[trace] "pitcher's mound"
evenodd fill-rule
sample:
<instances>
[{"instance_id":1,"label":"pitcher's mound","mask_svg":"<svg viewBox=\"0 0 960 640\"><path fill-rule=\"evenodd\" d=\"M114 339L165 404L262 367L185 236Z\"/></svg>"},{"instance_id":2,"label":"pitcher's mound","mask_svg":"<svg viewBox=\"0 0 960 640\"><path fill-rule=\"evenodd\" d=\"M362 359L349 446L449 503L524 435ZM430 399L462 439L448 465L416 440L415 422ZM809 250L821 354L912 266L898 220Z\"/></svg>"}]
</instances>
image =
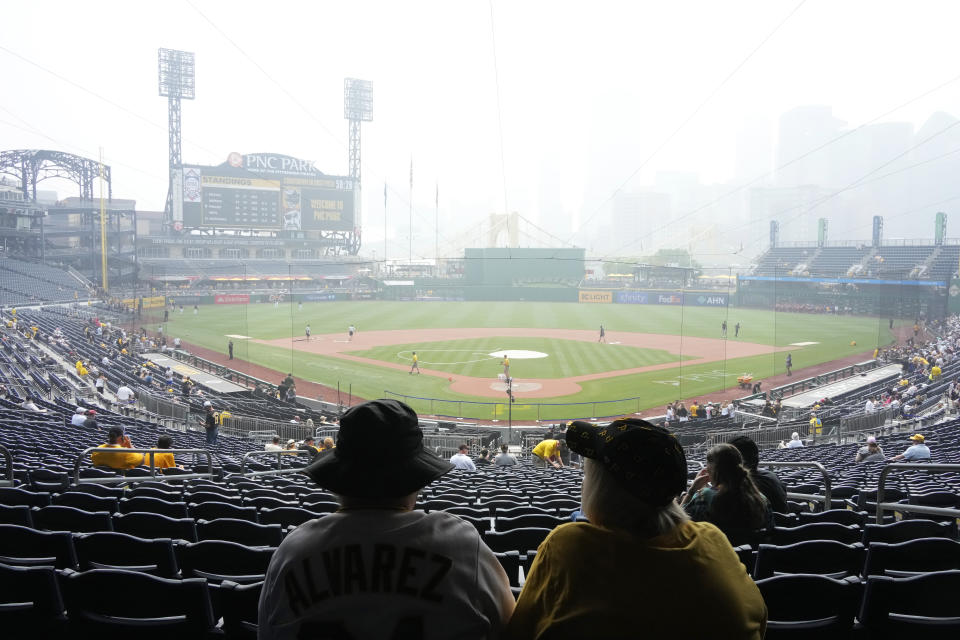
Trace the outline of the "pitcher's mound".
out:
<instances>
[{"instance_id":1,"label":"pitcher's mound","mask_svg":"<svg viewBox=\"0 0 960 640\"><path fill-rule=\"evenodd\" d=\"M537 391L542 389L542 384L535 382L514 382L512 385L513 391L517 393ZM500 382L494 382L489 387L495 391L504 392L508 391L506 383Z\"/></svg>"}]
</instances>

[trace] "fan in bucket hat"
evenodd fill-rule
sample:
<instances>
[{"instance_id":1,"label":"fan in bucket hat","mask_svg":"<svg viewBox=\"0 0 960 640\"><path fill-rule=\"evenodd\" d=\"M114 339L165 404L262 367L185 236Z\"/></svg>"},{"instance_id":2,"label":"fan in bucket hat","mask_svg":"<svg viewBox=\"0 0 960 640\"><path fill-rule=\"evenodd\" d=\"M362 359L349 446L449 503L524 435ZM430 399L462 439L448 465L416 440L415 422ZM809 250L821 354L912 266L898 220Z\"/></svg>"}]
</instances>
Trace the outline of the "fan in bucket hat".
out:
<instances>
[{"instance_id":1,"label":"fan in bucket hat","mask_svg":"<svg viewBox=\"0 0 960 640\"><path fill-rule=\"evenodd\" d=\"M419 427L416 413L406 404L392 399L379 399L351 407L340 419L340 427L335 448L307 467L305 471L318 485L342 496L367 498L382 497L401 497L417 491L455 467L423 447L423 433ZM385 457L373 456L374 450L391 452Z\"/></svg>"},{"instance_id":2,"label":"fan in bucket hat","mask_svg":"<svg viewBox=\"0 0 960 640\"><path fill-rule=\"evenodd\" d=\"M665 429L639 419L620 419L607 426L594 425L583 421L575 421L567 428L566 441L569 448L583 456L599 462L614 476L622 487L641 501L654 506L666 506L687 488L687 468L685 454L679 442Z\"/></svg>"}]
</instances>

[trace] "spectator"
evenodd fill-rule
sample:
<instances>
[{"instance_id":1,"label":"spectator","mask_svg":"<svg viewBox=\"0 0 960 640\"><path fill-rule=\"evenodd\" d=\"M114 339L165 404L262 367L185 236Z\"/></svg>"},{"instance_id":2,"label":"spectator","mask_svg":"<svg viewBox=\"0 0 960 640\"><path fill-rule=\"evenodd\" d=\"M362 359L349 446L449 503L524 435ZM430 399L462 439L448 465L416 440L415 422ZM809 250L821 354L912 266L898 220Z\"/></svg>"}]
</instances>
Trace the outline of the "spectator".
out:
<instances>
[{"instance_id":1,"label":"spectator","mask_svg":"<svg viewBox=\"0 0 960 640\"><path fill-rule=\"evenodd\" d=\"M804 446L802 441L800 439L798 432L793 432L791 435L791 439L784 448L801 448Z\"/></svg>"},{"instance_id":2,"label":"spectator","mask_svg":"<svg viewBox=\"0 0 960 640\"><path fill-rule=\"evenodd\" d=\"M901 460L908 461L929 460L931 457L931 453L928 447L925 443L925 437L920 434L916 434L908 438L915 443L907 448L904 453L891 458L890 461L899 461Z\"/></svg>"},{"instance_id":3,"label":"spectator","mask_svg":"<svg viewBox=\"0 0 960 640\"><path fill-rule=\"evenodd\" d=\"M478 466L488 466L492 464L492 462L489 458L489 453L488 449L482 449L478 458L476 459L475 464Z\"/></svg>"},{"instance_id":4,"label":"spectator","mask_svg":"<svg viewBox=\"0 0 960 640\"><path fill-rule=\"evenodd\" d=\"M811 416L809 422L809 435L815 436L819 436L822 431L822 420L814 413L810 413Z\"/></svg>"},{"instance_id":5,"label":"spectator","mask_svg":"<svg viewBox=\"0 0 960 640\"><path fill-rule=\"evenodd\" d=\"M297 394L296 393L296 388L293 384L287 388L285 395L285 398L284 398L287 403L294 404L296 401Z\"/></svg>"},{"instance_id":6,"label":"spectator","mask_svg":"<svg viewBox=\"0 0 960 640\"><path fill-rule=\"evenodd\" d=\"M206 444L209 446L216 446L218 442L218 425L214 409L212 406L207 406L205 418Z\"/></svg>"},{"instance_id":7,"label":"spectator","mask_svg":"<svg viewBox=\"0 0 960 640\"><path fill-rule=\"evenodd\" d=\"M786 498L786 489L777 475L768 469L759 470L759 451L755 442L747 436L739 436L729 442L740 452L744 467L750 472L750 476L760 493L765 496L773 512L788 513L788 508Z\"/></svg>"},{"instance_id":8,"label":"spectator","mask_svg":"<svg viewBox=\"0 0 960 640\"><path fill-rule=\"evenodd\" d=\"M513 466L517 464L517 461L515 457L509 454L509 448L507 444L503 444L501 447L501 453L497 455L494 461L495 466Z\"/></svg>"},{"instance_id":9,"label":"spectator","mask_svg":"<svg viewBox=\"0 0 960 640\"><path fill-rule=\"evenodd\" d=\"M469 448L465 443L459 446L458 453L454 454L450 459L450 463L454 465L454 468L458 470L476 471L476 467L474 463L470 458L468 454Z\"/></svg>"},{"instance_id":10,"label":"spectator","mask_svg":"<svg viewBox=\"0 0 960 640\"><path fill-rule=\"evenodd\" d=\"M865 403L864 408L864 413L871 413L875 410L875 406L874 399L870 397L868 397Z\"/></svg>"},{"instance_id":11,"label":"spectator","mask_svg":"<svg viewBox=\"0 0 960 640\"><path fill-rule=\"evenodd\" d=\"M185 376L181 384L181 393L184 397L188 397L191 395L194 384L188 376Z\"/></svg>"},{"instance_id":12,"label":"spectator","mask_svg":"<svg viewBox=\"0 0 960 640\"><path fill-rule=\"evenodd\" d=\"M32 397L28 396L24 401L22 405L23 409L30 411L44 413L47 411L41 408L37 405Z\"/></svg>"},{"instance_id":13,"label":"spectator","mask_svg":"<svg viewBox=\"0 0 960 640\"><path fill-rule=\"evenodd\" d=\"M271 442L266 444L264 448L265 451L282 451L283 447L280 443L280 436L274 435Z\"/></svg>"},{"instance_id":14,"label":"spectator","mask_svg":"<svg viewBox=\"0 0 960 640\"><path fill-rule=\"evenodd\" d=\"M337 447L332 437L326 437L323 441L323 451L331 451Z\"/></svg>"},{"instance_id":15,"label":"spectator","mask_svg":"<svg viewBox=\"0 0 960 640\"><path fill-rule=\"evenodd\" d=\"M117 389L116 396L119 404L131 404L135 399L135 393L125 382Z\"/></svg>"},{"instance_id":16,"label":"spectator","mask_svg":"<svg viewBox=\"0 0 960 640\"><path fill-rule=\"evenodd\" d=\"M350 408L342 417L337 454L320 456L305 472L320 486L336 494L342 506L338 512L306 522L288 534L274 554L265 579L259 605L259 640L318 636L368 638L385 637L498 638L515 605L503 568L472 525L440 510L429 513L414 509L419 490L454 468L424 448L416 414L405 404L392 400L376 400ZM376 443L391 454L370 465L370 443Z\"/></svg>"},{"instance_id":17,"label":"spectator","mask_svg":"<svg viewBox=\"0 0 960 640\"><path fill-rule=\"evenodd\" d=\"M74 426L82 427L86 419L86 410L82 407L77 407L74 414L71 419L71 424Z\"/></svg>"},{"instance_id":18,"label":"spectator","mask_svg":"<svg viewBox=\"0 0 960 640\"><path fill-rule=\"evenodd\" d=\"M158 469L175 468L183 468L182 464L177 466L173 452L152 454L154 461L154 467ZM167 435L158 436L157 445L153 449L171 449L173 444L172 438ZM151 454L144 454L144 464L149 466Z\"/></svg>"},{"instance_id":19,"label":"spectator","mask_svg":"<svg viewBox=\"0 0 960 640\"><path fill-rule=\"evenodd\" d=\"M538 467L545 467L548 465L558 469L563 466L560 454L560 440L548 438L537 444L531 451L534 465Z\"/></svg>"},{"instance_id":20,"label":"spectator","mask_svg":"<svg viewBox=\"0 0 960 640\"><path fill-rule=\"evenodd\" d=\"M94 451L91 455L93 465L110 467L116 469L128 469L140 466L143 462L143 454L128 452L102 452ZM102 448L117 449L124 448L132 448L129 439L125 436L122 427L111 427L108 432L108 442L97 447Z\"/></svg>"},{"instance_id":21,"label":"spectator","mask_svg":"<svg viewBox=\"0 0 960 640\"><path fill-rule=\"evenodd\" d=\"M98 428L97 417L96 419L97 413L95 410L91 409L86 412L86 418L83 425L84 429L93 430Z\"/></svg>"},{"instance_id":22,"label":"spectator","mask_svg":"<svg viewBox=\"0 0 960 640\"><path fill-rule=\"evenodd\" d=\"M740 453L734 446L724 443L715 446L708 451L706 458L707 466L696 477L681 504L693 520L711 522L729 535L773 526L772 510L768 501L758 490L748 471L743 465Z\"/></svg>"},{"instance_id":23,"label":"spectator","mask_svg":"<svg viewBox=\"0 0 960 640\"><path fill-rule=\"evenodd\" d=\"M301 450L309 451L311 459L316 458L317 455L319 455L320 451L315 445L315 438L312 436L308 436L302 443L298 448Z\"/></svg>"},{"instance_id":24,"label":"spectator","mask_svg":"<svg viewBox=\"0 0 960 640\"><path fill-rule=\"evenodd\" d=\"M876 462L885 460L884 455L874 436L868 437L865 445L859 449L855 457L855 462L859 463L864 462Z\"/></svg>"},{"instance_id":25,"label":"spectator","mask_svg":"<svg viewBox=\"0 0 960 640\"><path fill-rule=\"evenodd\" d=\"M106 387L107 383L106 379L105 374L101 372L95 381L95 389L97 393L102 394L106 391Z\"/></svg>"},{"instance_id":26,"label":"spectator","mask_svg":"<svg viewBox=\"0 0 960 640\"><path fill-rule=\"evenodd\" d=\"M583 510L589 521L564 524L553 529L538 549L505 635L510 640L537 638L763 638L767 612L761 595L722 533L711 523L691 522L675 500L686 484L687 468L682 446L664 429L637 419L622 419L605 428L576 420L567 431L567 445L585 458L582 498ZM696 614L692 616L691 603L696 603Z\"/></svg>"},{"instance_id":27,"label":"spectator","mask_svg":"<svg viewBox=\"0 0 960 640\"><path fill-rule=\"evenodd\" d=\"M289 451L293 450L297 450L298 448L296 441L293 439L289 439L286 444L284 450Z\"/></svg>"}]
</instances>

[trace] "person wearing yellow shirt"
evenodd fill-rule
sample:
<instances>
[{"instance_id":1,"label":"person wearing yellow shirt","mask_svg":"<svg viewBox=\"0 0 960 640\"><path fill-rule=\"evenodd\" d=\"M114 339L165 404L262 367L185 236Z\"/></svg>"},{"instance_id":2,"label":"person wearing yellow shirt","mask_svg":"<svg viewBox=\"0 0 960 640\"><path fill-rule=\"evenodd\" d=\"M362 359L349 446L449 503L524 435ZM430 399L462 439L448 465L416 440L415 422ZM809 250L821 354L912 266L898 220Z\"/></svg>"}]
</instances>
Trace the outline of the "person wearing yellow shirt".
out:
<instances>
[{"instance_id":1,"label":"person wearing yellow shirt","mask_svg":"<svg viewBox=\"0 0 960 640\"><path fill-rule=\"evenodd\" d=\"M811 414L811 417L809 421L810 429L810 434L817 436L821 434L822 428L822 423L821 419L816 416L816 414Z\"/></svg>"},{"instance_id":2,"label":"person wearing yellow shirt","mask_svg":"<svg viewBox=\"0 0 960 640\"><path fill-rule=\"evenodd\" d=\"M143 462L143 454L128 452L105 452L96 451L91 454L91 458L94 465L110 467L116 469L128 469L140 466ZM129 439L125 436L122 427L111 427L108 433L108 443L99 445L98 449L115 449L132 448Z\"/></svg>"},{"instance_id":3,"label":"person wearing yellow shirt","mask_svg":"<svg viewBox=\"0 0 960 640\"><path fill-rule=\"evenodd\" d=\"M545 467L549 465L559 469L563 466L560 454L560 442L555 439L545 439L536 445L532 450L534 464L538 467Z\"/></svg>"},{"instance_id":4,"label":"person wearing yellow shirt","mask_svg":"<svg viewBox=\"0 0 960 640\"><path fill-rule=\"evenodd\" d=\"M942 372L941 368L938 365L934 365L930 371L929 379L932 381L937 380L941 376Z\"/></svg>"},{"instance_id":5,"label":"person wearing yellow shirt","mask_svg":"<svg viewBox=\"0 0 960 640\"><path fill-rule=\"evenodd\" d=\"M155 469L178 468L183 468L183 465L177 465L173 453L158 453L152 455ZM159 437L157 441L157 446L153 449L171 449L173 444L172 437L164 435ZM151 454L143 454L143 464L149 467L150 463Z\"/></svg>"},{"instance_id":6,"label":"person wearing yellow shirt","mask_svg":"<svg viewBox=\"0 0 960 640\"><path fill-rule=\"evenodd\" d=\"M692 522L675 500L687 486L687 462L681 445L667 430L638 419L623 419L603 427L576 420L565 433L569 448L584 457L583 511L590 522L567 523L554 528L540 546L503 637L509 640L537 638L736 638L742 640L760 640L765 634L768 613L762 596L723 533L710 522Z\"/></svg>"}]
</instances>

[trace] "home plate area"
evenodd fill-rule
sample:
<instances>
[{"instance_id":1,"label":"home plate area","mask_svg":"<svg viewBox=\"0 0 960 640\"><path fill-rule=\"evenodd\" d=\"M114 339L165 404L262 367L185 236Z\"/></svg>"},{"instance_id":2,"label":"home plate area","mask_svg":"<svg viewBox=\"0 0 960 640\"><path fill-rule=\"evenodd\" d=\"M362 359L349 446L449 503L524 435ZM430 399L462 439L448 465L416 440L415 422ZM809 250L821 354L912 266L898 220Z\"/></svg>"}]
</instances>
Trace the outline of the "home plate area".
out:
<instances>
[{"instance_id":1,"label":"home plate area","mask_svg":"<svg viewBox=\"0 0 960 640\"><path fill-rule=\"evenodd\" d=\"M534 382L522 382L514 380L512 384L513 391L516 393L529 392L540 390L542 388L542 384ZM505 392L507 391L507 385L503 382L495 382L490 385L491 390Z\"/></svg>"}]
</instances>

